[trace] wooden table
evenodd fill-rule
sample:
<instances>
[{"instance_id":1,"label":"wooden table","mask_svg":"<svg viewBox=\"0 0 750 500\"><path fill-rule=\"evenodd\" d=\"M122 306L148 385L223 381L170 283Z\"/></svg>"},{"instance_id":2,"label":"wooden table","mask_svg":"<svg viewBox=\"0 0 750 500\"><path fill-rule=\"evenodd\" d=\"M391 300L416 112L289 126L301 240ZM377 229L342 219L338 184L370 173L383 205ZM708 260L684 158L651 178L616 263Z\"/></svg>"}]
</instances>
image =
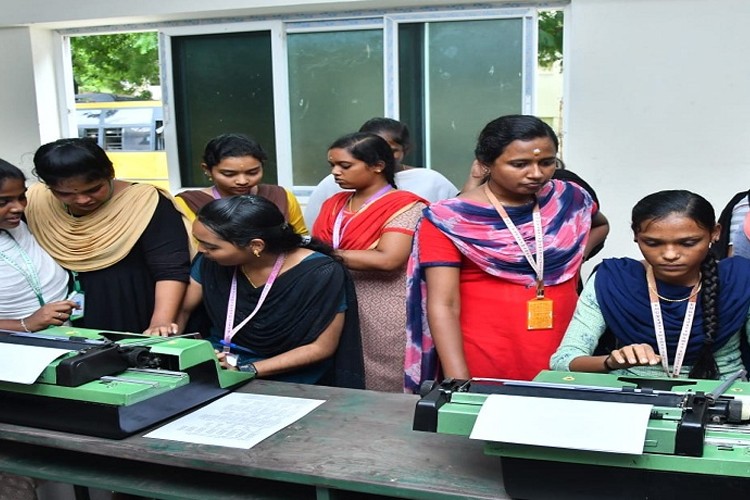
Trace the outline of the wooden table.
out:
<instances>
[{"instance_id":1,"label":"wooden table","mask_svg":"<svg viewBox=\"0 0 750 500\"><path fill-rule=\"evenodd\" d=\"M247 498L260 499L319 498L365 499L389 497L423 499L506 499L499 458L484 456L482 443L463 437L411 431L416 396L292 384L257 380L245 385L240 392L320 399L327 401L311 413L252 448L246 450L144 438L142 433L123 440L112 440L4 424L0 424L0 470L45 479L166 499L220 499Z\"/></svg>"}]
</instances>

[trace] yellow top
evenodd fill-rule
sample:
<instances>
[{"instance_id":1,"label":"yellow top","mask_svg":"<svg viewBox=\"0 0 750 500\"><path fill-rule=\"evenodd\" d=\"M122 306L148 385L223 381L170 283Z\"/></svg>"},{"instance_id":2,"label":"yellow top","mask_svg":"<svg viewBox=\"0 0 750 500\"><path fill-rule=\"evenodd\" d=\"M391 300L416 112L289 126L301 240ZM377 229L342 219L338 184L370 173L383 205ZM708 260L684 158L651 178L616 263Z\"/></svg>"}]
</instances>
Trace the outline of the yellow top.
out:
<instances>
[{"instance_id":1,"label":"yellow top","mask_svg":"<svg viewBox=\"0 0 750 500\"><path fill-rule=\"evenodd\" d=\"M310 234L305 223L300 205L294 194L289 190L284 188L287 199L288 221L294 230L294 232L301 235L305 235ZM174 198L177 206L188 218L191 224L196 219L196 214L188 207L186 202L180 197L178 196Z\"/></svg>"}]
</instances>

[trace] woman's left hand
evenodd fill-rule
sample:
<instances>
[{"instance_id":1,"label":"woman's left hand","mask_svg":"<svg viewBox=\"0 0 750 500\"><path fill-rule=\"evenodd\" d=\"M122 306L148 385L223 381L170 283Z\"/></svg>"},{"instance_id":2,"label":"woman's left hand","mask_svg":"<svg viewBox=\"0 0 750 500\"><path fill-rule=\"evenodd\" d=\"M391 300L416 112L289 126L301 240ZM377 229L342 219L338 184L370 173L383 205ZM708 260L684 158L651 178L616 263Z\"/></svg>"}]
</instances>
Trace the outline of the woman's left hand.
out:
<instances>
[{"instance_id":1,"label":"woman's left hand","mask_svg":"<svg viewBox=\"0 0 750 500\"><path fill-rule=\"evenodd\" d=\"M237 370L237 368L238 367L229 365L226 358L226 353L222 351L216 350L215 349L216 356L222 368L232 370Z\"/></svg>"},{"instance_id":2,"label":"woman's left hand","mask_svg":"<svg viewBox=\"0 0 750 500\"><path fill-rule=\"evenodd\" d=\"M178 333L178 325L175 323L169 323L171 324L151 325L142 333L148 335L169 337Z\"/></svg>"}]
</instances>

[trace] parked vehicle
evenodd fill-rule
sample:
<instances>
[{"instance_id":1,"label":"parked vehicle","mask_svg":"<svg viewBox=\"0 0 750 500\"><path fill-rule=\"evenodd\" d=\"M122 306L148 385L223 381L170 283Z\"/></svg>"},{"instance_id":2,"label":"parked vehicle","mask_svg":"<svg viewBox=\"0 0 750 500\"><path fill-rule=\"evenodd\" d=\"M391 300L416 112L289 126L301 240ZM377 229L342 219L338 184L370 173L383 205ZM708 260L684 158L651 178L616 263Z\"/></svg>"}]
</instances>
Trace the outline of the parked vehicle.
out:
<instances>
[{"instance_id":1,"label":"parked vehicle","mask_svg":"<svg viewBox=\"0 0 750 500\"><path fill-rule=\"evenodd\" d=\"M119 100L110 94L87 94L76 97L76 105L78 136L94 138L97 142L108 154L114 164L117 178L135 182L147 182L169 189L167 162L163 134L163 109L160 101Z\"/></svg>"}]
</instances>

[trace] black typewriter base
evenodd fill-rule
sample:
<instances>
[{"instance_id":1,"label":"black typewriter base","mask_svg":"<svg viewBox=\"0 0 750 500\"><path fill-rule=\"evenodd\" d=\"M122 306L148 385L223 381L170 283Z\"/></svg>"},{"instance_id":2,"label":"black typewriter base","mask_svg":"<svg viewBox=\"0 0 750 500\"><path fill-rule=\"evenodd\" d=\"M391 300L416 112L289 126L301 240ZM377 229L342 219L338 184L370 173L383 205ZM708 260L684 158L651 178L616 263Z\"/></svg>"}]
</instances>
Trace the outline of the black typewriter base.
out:
<instances>
[{"instance_id":1,"label":"black typewriter base","mask_svg":"<svg viewBox=\"0 0 750 500\"><path fill-rule=\"evenodd\" d=\"M504 485L507 493L514 499L541 500L588 500L627 500L640 499L675 500L745 498L750 490L750 478L743 478L622 468L593 465L511 458L502 458L502 464Z\"/></svg>"},{"instance_id":2,"label":"black typewriter base","mask_svg":"<svg viewBox=\"0 0 750 500\"><path fill-rule=\"evenodd\" d=\"M4 391L0 393L0 422L114 439L121 439L153 426L168 419L189 411L214 400L236 388L221 388L218 384L215 365L213 361L201 363L185 371L191 376L191 383L129 406L119 406L93 403Z\"/></svg>"}]
</instances>

